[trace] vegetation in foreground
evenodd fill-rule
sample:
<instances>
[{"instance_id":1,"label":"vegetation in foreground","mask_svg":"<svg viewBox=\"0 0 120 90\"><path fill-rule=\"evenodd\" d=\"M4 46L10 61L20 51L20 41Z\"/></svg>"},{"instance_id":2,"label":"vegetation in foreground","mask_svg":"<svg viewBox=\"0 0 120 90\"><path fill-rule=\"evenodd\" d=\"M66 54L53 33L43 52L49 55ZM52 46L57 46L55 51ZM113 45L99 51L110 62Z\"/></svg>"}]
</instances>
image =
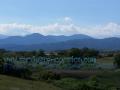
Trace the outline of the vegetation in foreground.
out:
<instances>
[{"instance_id":1,"label":"vegetation in foreground","mask_svg":"<svg viewBox=\"0 0 120 90\"><path fill-rule=\"evenodd\" d=\"M120 77L120 71L104 71L103 73L103 71L99 74L97 74L92 76L88 78L81 79L71 78L64 78L60 80L55 81L54 84L55 85L59 87L64 88L64 90L119 90L120 88L120 80L119 75Z\"/></svg>"},{"instance_id":2,"label":"vegetation in foreground","mask_svg":"<svg viewBox=\"0 0 120 90\"><path fill-rule=\"evenodd\" d=\"M57 87L52 85L52 84L49 83L49 84L45 82L41 81L29 80L22 79L14 77L4 75L0 75L0 90L61 90L61 89Z\"/></svg>"},{"instance_id":3,"label":"vegetation in foreground","mask_svg":"<svg viewBox=\"0 0 120 90\"><path fill-rule=\"evenodd\" d=\"M13 77L12 76L0 75L0 90L119 90L120 86L120 80L119 75L120 77L120 71L118 70L114 70L116 71L101 71L101 73L93 75L88 78L84 78L68 77L62 77L59 79L55 79L53 75L52 74L48 74L46 70L46 73L43 74L46 76L41 76L40 74L39 78L41 79L31 80L29 80ZM51 77L52 75L52 79Z\"/></svg>"},{"instance_id":4,"label":"vegetation in foreground","mask_svg":"<svg viewBox=\"0 0 120 90\"><path fill-rule=\"evenodd\" d=\"M1 62L0 63L1 64L0 71L1 74L10 75L8 76L0 75L0 90L118 90L120 87L120 70L119 72L120 64L120 55L117 51L117 55L116 53L110 53L106 55L101 55L98 51L92 50L90 50L86 48L85 48L81 50L79 49L71 49L67 51L61 51L57 52L57 56L56 53L50 53L49 57L53 57L60 56L58 57L71 56L77 57L84 56L92 57L94 56L97 58L100 63L111 63L115 65L115 69L106 69L108 70L103 69L99 68L101 69L95 71L89 70L84 70L84 72L83 72L80 70L75 70L59 73L53 70L47 70L42 67L36 67L36 69L32 70L32 68L28 66L29 67L16 69L9 68L10 72L9 71L5 71L3 67L2 69L2 63L3 65L4 61L2 61L2 57L6 56L26 56L26 57L34 55L39 56L46 56L44 52L43 51L35 52L7 52L3 50L0 51ZM17 78L14 77L19 77ZM106 60L107 59L109 60ZM11 76L13 77L10 77Z\"/></svg>"}]
</instances>

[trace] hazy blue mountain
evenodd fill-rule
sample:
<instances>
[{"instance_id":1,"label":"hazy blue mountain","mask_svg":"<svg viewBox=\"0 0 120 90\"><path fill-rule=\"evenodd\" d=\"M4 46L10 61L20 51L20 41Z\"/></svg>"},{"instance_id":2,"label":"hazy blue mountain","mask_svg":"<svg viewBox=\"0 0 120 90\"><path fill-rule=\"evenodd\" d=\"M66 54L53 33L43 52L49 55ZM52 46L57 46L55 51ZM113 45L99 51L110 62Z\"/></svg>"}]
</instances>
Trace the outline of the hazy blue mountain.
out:
<instances>
[{"instance_id":1,"label":"hazy blue mountain","mask_svg":"<svg viewBox=\"0 0 120 90\"><path fill-rule=\"evenodd\" d=\"M70 36L62 36L64 35L58 36L51 36L53 35L44 36L40 34L36 33L33 34L24 36L25 37L19 36L11 36L7 38L0 40L0 44L10 44L25 45L36 44L49 43L53 43L65 41L77 39L88 39L92 38L86 35L79 34Z\"/></svg>"},{"instance_id":2,"label":"hazy blue mountain","mask_svg":"<svg viewBox=\"0 0 120 90\"><path fill-rule=\"evenodd\" d=\"M8 37L9 36L0 34L0 39L4 39Z\"/></svg>"},{"instance_id":3,"label":"hazy blue mountain","mask_svg":"<svg viewBox=\"0 0 120 90\"><path fill-rule=\"evenodd\" d=\"M120 38L107 38L105 39L80 39L72 40L61 42L54 43L38 44L23 45L19 45L13 44L0 45L0 48L4 48L10 50L36 50L41 49L49 51L54 50L62 50L72 48L82 48L86 47L91 48L102 50L120 50Z\"/></svg>"},{"instance_id":4,"label":"hazy blue mountain","mask_svg":"<svg viewBox=\"0 0 120 90\"><path fill-rule=\"evenodd\" d=\"M107 50L120 50L120 38L110 37L112 38L99 39L95 39L90 37L86 35L79 34L70 36L65 36L63 35L59 36L55 36L51 35L45 36L40 34L34 33L36 34L27 35L23 37L21 36L11 36L7 38L3 39L0 39L0 48L2 48L10 50L36 50L41 49L50 51L51 50L60 50L72 48L82 48L86 47L90 48Z\"/></svg>"}]
</instances>

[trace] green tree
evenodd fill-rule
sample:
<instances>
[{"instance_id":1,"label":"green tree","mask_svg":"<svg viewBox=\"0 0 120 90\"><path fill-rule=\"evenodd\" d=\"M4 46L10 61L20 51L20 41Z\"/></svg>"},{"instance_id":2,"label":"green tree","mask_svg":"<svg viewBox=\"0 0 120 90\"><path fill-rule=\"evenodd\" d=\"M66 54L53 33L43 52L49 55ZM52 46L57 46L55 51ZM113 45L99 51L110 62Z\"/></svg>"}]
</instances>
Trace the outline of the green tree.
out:
<instances>
[{"instance_id":1,"label":"green tree","mask_svg":"<svg viewBox=\"0 0 120 90\"><path fill-rule=\"evenodd\" d=\"M61 57L67 56L67 50L61 50L57 52L57 55Z\"/></svg>"},{"instance_id":2,"label":"green tree","mask_svg":"<svg viewBox=\"0 0 120 90\"><path fill-rule=\"evenodd\" d=\"M36 56L45 56L45 52L43 50L40 50L36 51Z\"/></svg>"},{"instance_id":3,"label":"green tree","mask_svg":"<svg viewBox=\"0 0 120 90\"><path fill-rule=\"evenodd\" d=\"M79 57L83 56L82 55L82 51L79 49L77 48L73 48L68 51L68 56Z\"/></svg>"},{"instance_id":4,"label":"green tree","mask_svg":"<svg viewBox=\"0 0 120 90\"><path fill-rule=\"evenodd\" d=\"M97 57L99 53L99 51L93 49L83 48L82 50L84 58L85 57Z\"/></svg>"},{"instance_id":5,"label":"green tree","mask_svg":"<svg viewBox=\"0 0 120 90\"><path fill-rule=\"evenodd\" d=\"M114 61L114 65L118 68L120 68L120 53L116 55L115 54Z\"/></svg>"}]
</instances>

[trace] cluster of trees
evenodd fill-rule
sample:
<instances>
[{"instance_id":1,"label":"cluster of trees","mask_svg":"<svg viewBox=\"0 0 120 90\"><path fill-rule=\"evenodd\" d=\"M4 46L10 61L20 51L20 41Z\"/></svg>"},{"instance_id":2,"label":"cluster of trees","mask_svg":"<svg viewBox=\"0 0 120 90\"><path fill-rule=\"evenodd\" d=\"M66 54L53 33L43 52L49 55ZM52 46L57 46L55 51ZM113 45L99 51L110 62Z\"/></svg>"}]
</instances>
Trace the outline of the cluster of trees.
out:
<instances>
[{"instance_id":1,"label":"cluster of trees","mask_svg":"<svg viewBox=\"0 0 120 90\"><path fill-rule=\"evenodd\" d=\"M93 49L85 48L81 49L77 48L71 48L73 49L59 51L58 50L58 54L57 52L58 56L67 56L80 57L97 57L99 55L99 51Z\"/></svg>"},{"instance_id":2,"label":"cluster of trees","mask_svg":"<svg viewBox=\"0 0 120 90\"><path fill-rule=\"evenodd\" d=\"M17 66L13 64L15 63L9 62L4 62L1 58L0 60L0 74L2 74L14 76L27 79L31 79L32 71L29 67L21 68L15 67Z\"/></svg>"},{"instance_id":3,"label":"cluster of trees","mask_svg":"<svg viewBox=\"0 0 120 90\"><path fill-rule=\"evenodd\" d=\"M16 51L12 52L5 53L6 56L14 56L12 57L19 56L17 57L21 56L25 57L38 56L45 56L45 52L43 50L40 50L36 51L22 51L14 52Z\"/></svg>"},{"instance_id":4,"label":"cluster of trees","mask_svg":"<svg viewBox=\"0 0 120 90\"><path fill-rule=\"evenodd\" d=\"M49 52L45 52L44 50L28 51L17 51L19 52L15 51L11 52L13 51L7 51L3 49L0 49L0 55L1 57L6 56L24 56L28 57L33 56L54 56L52 57L57 56L65 56L63 57L67 56L80 57L95 57L99 55L99 51L93 49L85 48L81 49L77 48L74 48L66 50L55 51L51 52L53 51ZM49 54L46 54L47 53Z\"/></svg>"},{"instance_id":5,"label":"cluster of trees","mask_svg":"<svg viewBox=\"0 0 120 90\"><path fill-rule=\"evenodd\" d=\"M23 68L18 68L13 64L15 63L9 62L4 62L3 57L14 57L18 56L17 57L21 56L26 57L39 56L37 57L41 56L43 57L45 56L52 57L50 56L55 57L72 57L70 56L75 57L84 57L82 56L87 57L87 56L90 57L94 57L98 56L99 52L93 49L83 48L84 49L73 48L72 49L64 50L59 51L49 52L49 54L46 54L45 51L41 50L33 51L18 51L20 52L14 51L15 52L11 51L7 51L3 49L0 49L0 73L11 75L25 78L30 78L31 74L32 76L32 72L31 68L27 67ZM50 72L45 71L41 71L40 76L39 74L40 78L46 79L51 78L51 79L54 78L58 79L59 77L59 76L54 74Z\"/></svg>"},{"instance_id":6,"label":"cluster of trees","mask_svg":"<svg viewBox=\"0 0 120 90\"><path fill-rule=\"evenodd\" d=\"M40 56L45 57L43 56L54 57L96 57L100 56L100 52L97 50L86 48L81 49L77 48L71 48L73 49L63 50L55 51L51 52L53 51L49 52L46 52L42 50L32 51L22 51L16 52L18 51L14 52L16 51L12 52L14 51L7 51L3 49L0 49L0 59L2 59L4 57L11 56L9 57L14 57L19 56L17 57L22 56L27 57L38 56L39 57ZM112 52L111 54L110 52L110 57L112 54L112 57L114 57L114 65L118 68L120 68L120 54L118 51L117 54L116 52L114 56ZM0 61L0 64L4 62Z\"/></svg>"},{"instance_id":7,"label":"cluster of trees","mask_svg":"<svg viewBox=\"0 0 120 90\"><path fill-rule=\"evenodd\" d=\"M39 65L35 67L34 67L30 65L29 64L23 67L19 67L19 66L10 61L5 62L1 57L0 62L0 74L3 74L13 76L22 78L27 79L35 79L31 76L33 76L33 74L37 73L38 74L37 78L39 79L37 80L55 80L60 79L60 75L52 72L53 71L50 71L46 70L43 66Z\"/></svg>"},{"instance_id":8,"label":"cluster of trees","mask_svg":"<svg viewBox=\"0 0 120 90\"><path fill-rule=\"evenodd\" d=\"M39 78L38 76L39 80L59 80L61 78L60 74L53 73L52 71L42 70L43 71L39 71Z\"/></svg>"}]
</instances>

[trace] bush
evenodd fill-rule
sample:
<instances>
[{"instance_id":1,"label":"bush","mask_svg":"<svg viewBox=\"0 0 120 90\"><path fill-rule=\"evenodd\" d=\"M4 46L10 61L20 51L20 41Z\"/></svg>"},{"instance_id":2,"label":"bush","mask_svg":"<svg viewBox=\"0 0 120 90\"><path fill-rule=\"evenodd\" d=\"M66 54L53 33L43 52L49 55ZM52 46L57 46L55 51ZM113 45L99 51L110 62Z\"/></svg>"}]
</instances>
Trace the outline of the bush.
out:
<instances>
[{"instance_id":1,"label":"bush","mask_svg":"<svg viewBox=\"0 0 120 90\"><path fill-rule=\"evenodd\" d=\"M27 69L21 69L20 74L21 77L27 79L31 79L32 71L26 68Z\"/></svg>"},{"instance_id":2,"label":"bush","mask_svg":"<svg viewBox=\"0 0 120 90\"><path fill-rule=\"evenodd\" d=\"M9 75L22 78L27 79L31 79L32 71L26 68L23 68L19 69L13 69L11 72L7 73Z\"/></svg>"},{"instance_id":3,"label":"bush","mask_svg":"<svg viewBox=\"0 0 120 90\"><path fill-rule=\"evenodd\" d=\"M54 84L55 85L62 88L66 90L81 90L79 89L81 85L81 84L82 83L78 82L78 80L70 78L63 78L63 79L55 81Z\"/></svg>"},{"instance_id":4,"label":"bush","mask_svg":"<svg viewBox=\"0 0 120 90\"><path fill-rule=\"evenodd\" d=\"M42 71L40 71L39 75L39 79L42 80L56 80L60 79L60 75L57 74L50 71L44 70Z\"/></svg>"},{"instance_id":5,"label":"bush","mask_svg":"<svg viewBox=\"0 0 120 90\"><path fill-rule=\"evenodd\" d=\"M97 77L95 76L92 77L88 80L81 80L70 78L64 78L60 80L56 80L54 83L54 85L64 89L65 90L117 90L114 86L108 85L101 85Z\"/></svg>"}]
</instances>

